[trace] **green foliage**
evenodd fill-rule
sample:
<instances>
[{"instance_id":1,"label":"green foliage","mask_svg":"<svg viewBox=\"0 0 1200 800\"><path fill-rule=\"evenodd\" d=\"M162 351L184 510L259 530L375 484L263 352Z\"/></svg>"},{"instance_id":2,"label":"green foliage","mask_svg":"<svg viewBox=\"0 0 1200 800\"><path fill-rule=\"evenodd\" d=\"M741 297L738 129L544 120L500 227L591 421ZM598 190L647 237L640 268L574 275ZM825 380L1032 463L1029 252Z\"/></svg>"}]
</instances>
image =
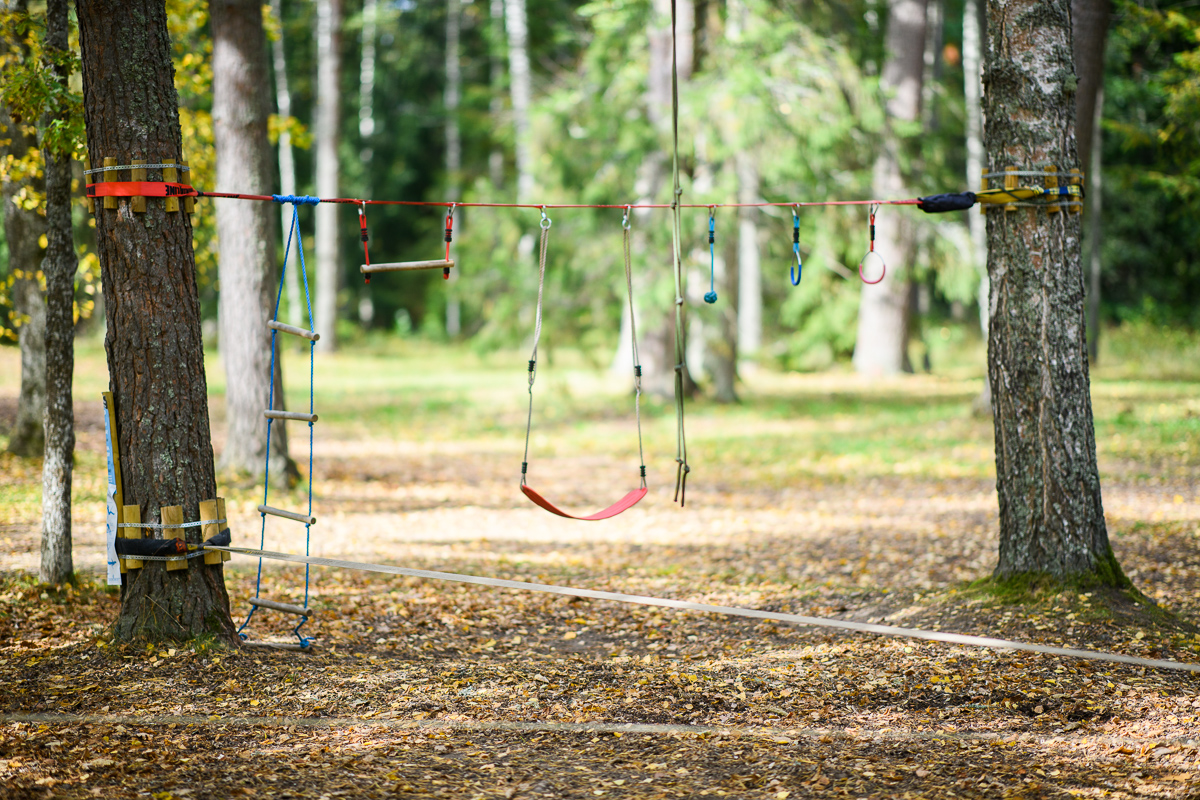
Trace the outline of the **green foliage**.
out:
<instances>
[{"instance_id":1,"label":"green foliage","mask_svg":"<svg viewBox=\"0 0 1200 800\"><path fill-rule=\"evenodd\" d=\"M82 95L59 83L54 72L57 67L70 76L80 71L79 58L75 51L47 53L42 46L45 33L45 21L26 14L7 12L0 13L0 40L18 44L0 56L0 103L4 104L16 124L38 124L39 147L74 157L83 150L84 136Z\"/></svg>"}]
</instances>

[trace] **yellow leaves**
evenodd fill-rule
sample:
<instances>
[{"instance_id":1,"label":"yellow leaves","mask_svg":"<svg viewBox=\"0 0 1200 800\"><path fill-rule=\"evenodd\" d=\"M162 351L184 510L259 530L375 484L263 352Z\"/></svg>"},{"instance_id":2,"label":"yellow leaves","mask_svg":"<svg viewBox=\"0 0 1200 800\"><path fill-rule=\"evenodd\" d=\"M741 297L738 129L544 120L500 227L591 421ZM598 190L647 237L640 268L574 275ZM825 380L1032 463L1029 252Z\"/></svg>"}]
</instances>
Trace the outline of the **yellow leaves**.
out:
<instances>
[{"instance_id":1,"label":"yellow leaves","mask_svg":"<svg viewBox=\"0 0 1200 800\"><path fill-rule=\"evenodd\" d=\"M565 640L572 640L578 637L578 633L574 631L571 631L566 633L561 637Z\"/></svg>"}]
</instances>

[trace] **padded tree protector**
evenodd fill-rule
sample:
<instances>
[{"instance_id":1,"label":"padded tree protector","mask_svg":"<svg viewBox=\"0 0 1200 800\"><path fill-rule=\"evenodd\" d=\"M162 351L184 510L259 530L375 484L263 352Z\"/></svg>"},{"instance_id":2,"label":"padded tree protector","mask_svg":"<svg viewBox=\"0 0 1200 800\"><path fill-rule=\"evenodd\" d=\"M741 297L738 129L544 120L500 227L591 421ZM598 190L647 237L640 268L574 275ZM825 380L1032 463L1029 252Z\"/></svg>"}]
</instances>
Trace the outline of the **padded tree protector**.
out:
<instances>
[{"instance_id":1,"label":"padded tree protector","mask_svg":"<svg viewBox=\"0 0 1200 800\"><path fill-rule=\"evenodd\" d=\"M960 193L948 193L918 198L918 205L921 210L927 213L941 213L971 209L977 201L976 193L970 192L962 192Z\"/></svg>"},{"instance_id":2,"label":"padded tree protector","mask_svg":"<svg viewBox=\"0 0 1200 800\"><path fill-rule=\"evenodd\" d=\"M182 539L131 539L117 538L116 543L116 549L119 556L157 556L162 557L176 555L187 552L187 546Z\"/></svg>"},{"instance_id":3,"label":"padded tree protector","mask_svg":"<svg viewBox=\"0 0 1200 800\"><path fill-rule=\"evenodd\" d=\"M521 491L535 504L552 513L565 518L584 521L598 521L608 519L616 516L631 508L647 495L648 489L643 487L631 491L618 501L607 508L588 516L578 516L567 513L558 508L543 497L529 486L522 484Z\"/></svg>"}]
</instances>

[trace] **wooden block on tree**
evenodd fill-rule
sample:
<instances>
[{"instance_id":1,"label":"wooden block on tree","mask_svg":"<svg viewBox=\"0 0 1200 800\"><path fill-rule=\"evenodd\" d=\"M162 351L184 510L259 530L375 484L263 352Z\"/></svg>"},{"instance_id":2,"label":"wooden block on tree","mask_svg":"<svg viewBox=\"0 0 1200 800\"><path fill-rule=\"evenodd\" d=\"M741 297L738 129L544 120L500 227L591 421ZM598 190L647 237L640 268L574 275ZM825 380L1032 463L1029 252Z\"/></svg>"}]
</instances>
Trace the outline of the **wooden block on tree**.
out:
<instances>
[{"instance_id":1,"label":"wooden block on tree","mask_svg":"<svg viewBox=\"0 0 1200 800\"><path fill-rule=\"evenodd\" d=\"M182 506L161 507L160 515L162 524L180 524L184 522ZM182 556L177 559L172 559L165 562L167 571L186 570L188 566L186 557ZM184 539L183 528L171 529L163 528L163 539Z\"/></svg>"},{"instance_id":2,"label":"wooden block on tree","mask_svg":"<svg viewBox=\"0 0 1200 800\"><path fill-rule=\"evenodd\" d=\"M1045 182L1046 189L1057 189L1059 185L1057 175L1057 168L1054 166L1046 166L1044 169L1046 173ZM1047 206L1047 212L1053 214L1061 211L1061 205L1054 203Z\"/></svg>"},{"instance_id":3,"label":"wooden block on tree","mask_svg":"<svg viewBox=\"0 0 1200 800\"><path fill-rule=\"evenodd\" d=\"M987 176L988 172L987 168L981 169L981 190L986 191L988 188L988 180ZM987 204L983 203L979 203L979 213L986 216L986 210Z\"/></svg>"},{"instance_id":4,"label":"wooden block on tree","mask_svg":"<svg viewBox=\"0 0 1200 800\"><path fill-rule=\"evenodd\" d=\"M200 502L199 511L202 520L213 520L221 518L218 508L218 501L214 499ZM220 524L213 522L202 525L202 539L206 540L218 534L221 528ZM221 551L210 551L203 555L205 565L221 564L223 560Z\"/></svg>"},{"instance_id":5,"label":"wooden block on tree","mask_svg":"<svg viewBox=\"0 0 1200 800\"><path fill-rule=\"evenodd\" d=\"M1006 174L1004 180L1004 187L1007 192L1018 188L1018 177L1015 173L1017 172L1017 167L1013 166L1008 166L1005 171L1013 174ZM1016 211L1016 207L1010 203L1004 206L1006 212Z\"/></svg>"},{"instance_id":6,"label":"wooden block on tree","mask_svg":"<svg viewBox=\"0 0 1200 800\"><path fill-rule=\"evenodd\" d=\"M140 505L123 505L121 515L125 523L141 523ZM129 569L141 569L144 563L141 559L131 558L122 559L122 567ZM143 529L139 528L124 528L124 538L129 539L141 539L143 535Z\"/></svg>"},{"instance_id":7,"label":"wooden block on tree","mask_svg":"<svg viewBox=\"0 0 1200 800\"><path fill-rule=\"evenodd\" d=\"M183 197L184 212L190 215L195 213L195 197ZM192 185L190 171L185 170L183 183ZM181 160L181 165L185 167L189 166L188 160Z\"/></svg>"},{"instance_id":8,"label":"wooden block on tree","mask_svg":"<svg viewBox=\"0 0 1200 800\"><path fill-rule=\"evenodd\" d=\"M86 172L91 169L90 160L86 159L83 162L83 168L85 172L85 183L93 183L97 182L94 175L86 175ZM87 209L89 214L95 214L95 203L94 199L90 197L86 199Z\"/></svg>"},{"instance_id":9,"label":"wooden block on tree","mask_svg":"<svg viewBox=\"0 0 1200 800\"><path fill-rule=\"evenodd\" d=\"M216 499L217 505L217 519L227 519L226 505L224 498L219 497ZM227 561L231 560L231 554L227 552L221 552L222 561ZM224 522L220 524L219 531L229 530L228 522Z\"/></svg>"},{"instance_id":10,"label":"wooden block on tree","mask_svg":"<svg viewBox=\"0 0 1200 800\"><path fill-rule=\"evenodd\" d=\"M178 182L178 170L173 166L163 167L163 181L171 183ZM179 212L179 198L170 196L165 199L165 212ZM163 159L162 163L168 165L173 165L176 163L174 159Z\"/></svg>"},{"instance_id":11,"label":"wooden block on tree","mask_svg":"<svg viewBox=\"0 0 1200 800\"><path fill-rule=\"evenodd\" d=\"M147 202L145 197L133 197L131 200L131 209L136 213L145 213L147 210ZM135 168L131 170L131 180L135 182L143 182L147 180L147 170ZM130 163L133 165L146 164L146 159L132 159Z\"/></svg>"},{"instance_id":12,"label":"wooden block on tree","mask_svg":"<svg viewBox=\"0 0 1200 800\"><path fill-rule=\"evenodd\" d=\"M1068 184L1082 187L1083 183L1083 175L1077 167L1070 170L1071 177ZM1082 199L1077 199L1067 206L1069 212L1074 213L1080 213L1082 209Z\"/></svg>"},{"instance_id":13,"label":"wooden block on tree","mask_svg":"<svg viewBox=\"0 0 1200 800\"><path fill-rule=\"evenodd\" d=\"M107 196L103 198L103 209L116 209L118 206L118 197ZM120 174L116 171L106 171L101 173L101 180L106 182L111 181L117 181ZM103 158L103 167L108 167L117 166L117 158Z\"/></svg>"}]
</instances>

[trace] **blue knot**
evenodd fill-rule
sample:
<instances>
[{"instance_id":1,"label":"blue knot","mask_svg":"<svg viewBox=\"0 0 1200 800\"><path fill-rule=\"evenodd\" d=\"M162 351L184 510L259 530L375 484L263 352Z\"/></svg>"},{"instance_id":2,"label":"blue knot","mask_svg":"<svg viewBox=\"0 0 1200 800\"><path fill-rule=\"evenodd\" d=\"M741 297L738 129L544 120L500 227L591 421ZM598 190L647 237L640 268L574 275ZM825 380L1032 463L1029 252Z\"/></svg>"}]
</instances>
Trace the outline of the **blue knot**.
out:
<instances>
[{"instance_id":1,"label":"blue knot","mask_svg":"<svg viewBox=\"0 0 1200 800\"><path fill-rule=\"evenodd\" d=\"M717 301L718 297L717 293L714 291L708 291L704 296L704 301L709 304L713 304Z\"/></svg>"},{"instance_id":2,"label":"blue knot","mask_svg":"<svg viewBox=\"0 0 1200 800\"><path fill-rule=\"evenodd\" d=\"M315 205L320 203L321 199L318 197L303 195L304 196L290 195L272 195L272 199L278 203L291 203L297 205L301 204L308 205Z\"/></svg>"}]
</instances>

